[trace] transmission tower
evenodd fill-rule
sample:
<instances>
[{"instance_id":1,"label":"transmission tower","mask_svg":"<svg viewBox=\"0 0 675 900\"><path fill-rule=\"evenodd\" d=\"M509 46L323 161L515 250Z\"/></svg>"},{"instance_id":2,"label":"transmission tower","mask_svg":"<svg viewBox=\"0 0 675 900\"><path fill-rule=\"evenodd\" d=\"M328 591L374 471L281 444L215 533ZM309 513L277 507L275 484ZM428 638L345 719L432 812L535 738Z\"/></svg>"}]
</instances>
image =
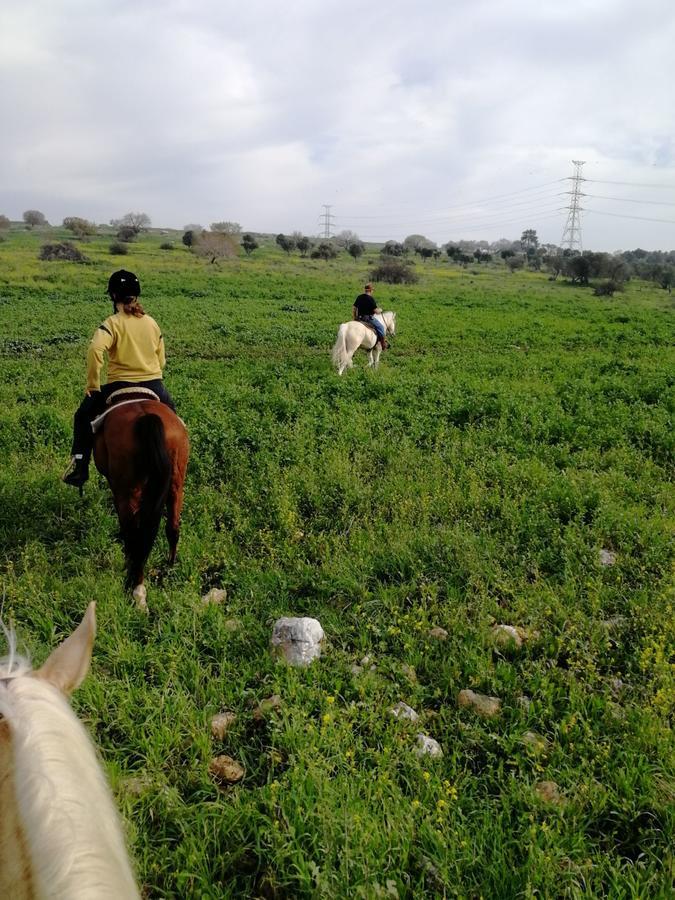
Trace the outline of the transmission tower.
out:
<instances>
[{"instance_id":1,"label":"transmission tower","mask_svg":"<svg viewBox=\"0 0 675 900\"><path fill-rule=\"evenodd\" d=\"M331 230L333 226L333 222L335 218L330 212L332 205L327 205L323 205L324 212L321 216L321 220L323 231L323 236L325 239L329 239L333 236Z\"/></svg>"},{"instance_id":2,"label":"transmission tower","mask_svg":"<svg viewBox=\"0 0 675 900\"><path fill-rule=\"evenodd\" d=\"M568 208L568 215L561 241L561 247L582 252L581 213L583 209L580 205L580 199L586 195L581 192L581 183L585 180L582 175L582 168L586 161L573 160L574 173L571 177L572 184L569 192L571 199Z\"/></svg>"}]
</instances>

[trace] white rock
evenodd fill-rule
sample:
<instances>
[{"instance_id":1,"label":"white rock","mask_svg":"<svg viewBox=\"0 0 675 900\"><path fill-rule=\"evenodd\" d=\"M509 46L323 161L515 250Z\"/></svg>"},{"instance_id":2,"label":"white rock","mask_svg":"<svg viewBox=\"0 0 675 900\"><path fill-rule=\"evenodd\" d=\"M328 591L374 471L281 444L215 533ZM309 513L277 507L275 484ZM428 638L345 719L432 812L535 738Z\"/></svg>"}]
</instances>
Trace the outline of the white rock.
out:
<instances>
[{"instance_id":1,"label":"white rock","mask_svg":"<svg viewBox=\"0 0 675 900\"><path fill-rule=\"evenodd\" d=\"M224 603L227 597L227 593L226 589L213 588L201 598L203 605L219 605Z\"/></svg>"},{"instance_id":2,"label":"white rock","mask_svg":"<svg viewBox=\"0 0 675 900\"><path fill-rule=\"evenodd\" d=\"M427 755L435 758L443 756L443 752L439 743L434 739L426 735L419 733L417 736L417 747L415 750L416 755L420 758Z\"/></svg>"},{"instance_id":3,"label":"white rock","mask_svg":"<svg viewBox=\"0 0 675 900\"><path fill-rule=\"evenodd\" d=\"M617 556L614 552L603 549L599 550L599 561L601 566L606 567L610 567L616 564Z\"/></svg>"},{"instance_id":4,"label":"white rock","mask_svg":"<svg viewBox=\"0 0 675 900\"><path fill-rule=\"evenodd\" d=\"M391 713L397 718L403 720L407 720L415 722L420 718L416 711L404 702L400 701L395 706L391 708Z\"/></svg>"},{"instance_id":5,"label":"white rock","mask_svg":"<svg viewBox=\"0 0 675 900\"><path fill-rule=\"evenodd\" d=\"M497 624L493 626L491 633L494 643L501 647L519 649L522 647L523 641L521 630L511 625L503 624Z\"/></svg>"},{"instance_id":6,"label":"white rock","mask_svg":"<svg viewBox=\"0 0 675 900\"><path fill-rule=\"evenodd\" d=\"M321 644L324 638L324 632L318 620L310 617L282 617L275 622L271 640L273 651L280 655L292 666L306 666L321 655Z\"/></svg>"},{"instance_id":7,"label":"white rock","mask_svg":"<svg viewBox=\"0 0 675 900\"><path fill-rule=\"evenodd\" d=\"M501 700L498 698L480 694L468 689L464 689L459 692L458 697L458 705L462 707L467 707L472 709L479 715L485 718L492 718L499 714L501 710Z\"/></svg>"}]
</instances>

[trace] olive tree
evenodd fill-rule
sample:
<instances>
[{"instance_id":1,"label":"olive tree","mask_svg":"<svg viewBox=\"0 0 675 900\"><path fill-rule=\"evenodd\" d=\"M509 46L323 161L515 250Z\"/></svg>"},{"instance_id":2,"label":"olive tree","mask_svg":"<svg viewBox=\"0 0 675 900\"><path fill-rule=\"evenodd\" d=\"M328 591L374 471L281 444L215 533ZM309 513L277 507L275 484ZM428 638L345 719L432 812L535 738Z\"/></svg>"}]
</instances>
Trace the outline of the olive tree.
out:
<instances>
[{"instance_id":1,"label":"olive tree","mask_svg":"<svg viewBox=\"0 0 675 900\"><path fill-rule=\"evenodd\" d=\"M37 210L28 210L23 213L23 220L31 229L36 226L43 226L48 225L47 219L43 213Z\"/></svg>"}]
</instances>

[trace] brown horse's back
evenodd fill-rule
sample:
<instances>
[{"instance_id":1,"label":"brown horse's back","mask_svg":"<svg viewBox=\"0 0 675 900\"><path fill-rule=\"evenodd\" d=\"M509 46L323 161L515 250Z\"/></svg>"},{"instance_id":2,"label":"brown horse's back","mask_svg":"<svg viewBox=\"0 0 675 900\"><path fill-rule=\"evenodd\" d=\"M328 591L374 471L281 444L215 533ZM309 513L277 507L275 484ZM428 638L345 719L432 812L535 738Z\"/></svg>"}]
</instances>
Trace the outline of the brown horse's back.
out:
<instances>
[{"instance_id":1,"label":"brown horse's back","mask_svg":"<svg viewBox=\"0 0 675 900\"><path fill-rule=\"evenodd\" d=\"M189 441L185 425L168 406L159 402L149 401L125 402L109 411L95 439L94 457L97 468L107 479L113 493L127 560L127 579L134 592L143 584L143 567L154 542L164 506L167 514L166 534L169 545L169 563L175 562L183 498L183 487L189 452Z\"/></svg>"}]
</instances>

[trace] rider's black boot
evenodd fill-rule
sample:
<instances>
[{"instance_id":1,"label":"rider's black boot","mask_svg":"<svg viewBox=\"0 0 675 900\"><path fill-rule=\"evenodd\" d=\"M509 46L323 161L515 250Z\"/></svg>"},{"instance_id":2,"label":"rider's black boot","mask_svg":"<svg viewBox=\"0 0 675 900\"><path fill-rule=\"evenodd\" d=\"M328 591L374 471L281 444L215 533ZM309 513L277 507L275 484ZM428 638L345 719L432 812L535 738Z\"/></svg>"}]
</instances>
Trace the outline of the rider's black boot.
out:
<instances>
[{"instance_id":1,"label":"rider's black boot","mask_svg":"<svg viewBox=\"0 0 675 900\"><path fill-rule=\"evenodd\" d=\"M64 483L74 486L80 489L81 494L83 487L88 478L88 472L89 464L88 460L83 457L73 457L71 465L67 472L63 475L62 479Z\"/></svg>"}]
</instances>

